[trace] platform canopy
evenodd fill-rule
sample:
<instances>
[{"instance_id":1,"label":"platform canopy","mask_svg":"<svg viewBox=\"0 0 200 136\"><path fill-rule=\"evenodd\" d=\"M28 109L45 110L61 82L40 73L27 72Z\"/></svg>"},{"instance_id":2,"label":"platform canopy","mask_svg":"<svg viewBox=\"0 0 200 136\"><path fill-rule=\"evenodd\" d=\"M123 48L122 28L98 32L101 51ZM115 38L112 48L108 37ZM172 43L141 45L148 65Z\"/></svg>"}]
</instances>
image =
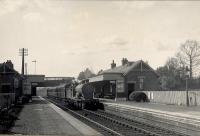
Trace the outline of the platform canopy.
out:
<instances>
[{"instance_id":1,"label":"platform canopy","mask_svg":"<svg viewBox=\"0 0 200 136\"><path fill-rule=\"evenodd\" d=\"M111 80L109 81L116 80L122 80L123 78L124 77L120 74L101 74L103 75L98 75L94 77L90 78L89 77L89 81L90 83L95 82L104 81L108 81Z\"/></svg>"}]
</instances>

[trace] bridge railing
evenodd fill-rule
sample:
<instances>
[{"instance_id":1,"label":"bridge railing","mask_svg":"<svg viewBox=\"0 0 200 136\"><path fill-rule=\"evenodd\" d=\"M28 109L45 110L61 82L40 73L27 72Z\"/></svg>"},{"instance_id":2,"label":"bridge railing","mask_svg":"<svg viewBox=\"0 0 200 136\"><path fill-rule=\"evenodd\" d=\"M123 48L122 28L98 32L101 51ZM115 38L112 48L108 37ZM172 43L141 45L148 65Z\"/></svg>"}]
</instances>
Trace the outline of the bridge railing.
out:
<instances>
[{"instance_id":1,"label":"bridge railing","mask_svg":"<svg viewBox=\"0 0 200 136\"><path fill-rule=\"evenodd\" d=\"M45 77L44 80L71 80L75 78L72 77Z\"/></svg>"}]
</instances>

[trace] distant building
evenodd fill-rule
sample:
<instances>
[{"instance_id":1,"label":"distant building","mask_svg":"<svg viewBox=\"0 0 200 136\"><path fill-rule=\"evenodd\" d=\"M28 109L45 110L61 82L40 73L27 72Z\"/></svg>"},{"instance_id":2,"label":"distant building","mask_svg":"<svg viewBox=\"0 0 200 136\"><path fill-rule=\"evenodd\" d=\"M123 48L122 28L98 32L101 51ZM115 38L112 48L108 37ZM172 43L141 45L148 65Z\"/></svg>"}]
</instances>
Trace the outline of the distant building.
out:
<instances>
[{"instance_id":1,"label":"distant building","mask_svg":"<svg viewBox=\"0 0 200 136\"><path fill-rule=\"evenodd\" d=\"M45 77L45 75L38 75L40 74L34 75L23 75L23 76L16 71L13 64L10 60L6 61L8 62L0 63L0 106L1 104L1 98L7 93L14 93L12 94L16 96L16 99L22 96L33 96L37 95L37 87L44 87L53 86L57 86L61 84L72 82L72 80L75 78L71 77Z\"/></svg>"},{"instance_id":2,"label":"distant building","mask_svg":"<svg viewBox=\"0 0 200 136\"><path fill-rule=\"evenodd\" d=\"M113 59L113 61L111 64L111 68L107 70L102 71L96 76L89 79L89 81L94 87L95 91L95 95L96 97L105 98L111 98L116 99L114 98L120 99L129 100L129 96L132 92L137 91L158 90L159 88L159 84L158 75L148 64L141 60L133 62L134 61L129 61L125 58L122 59L122 63L120 66L116 66L116 64Z\"/></svg>"}]
</instances>

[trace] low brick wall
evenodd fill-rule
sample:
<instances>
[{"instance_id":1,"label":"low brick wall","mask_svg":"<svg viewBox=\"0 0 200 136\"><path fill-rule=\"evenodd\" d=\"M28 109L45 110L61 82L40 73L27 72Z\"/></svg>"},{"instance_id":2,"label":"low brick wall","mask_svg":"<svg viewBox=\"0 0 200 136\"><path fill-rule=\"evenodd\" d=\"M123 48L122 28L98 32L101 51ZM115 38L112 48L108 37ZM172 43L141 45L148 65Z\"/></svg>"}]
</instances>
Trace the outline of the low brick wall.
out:
<instances>
[{"instance_id":1,"label":"low brick wall","mask_svg":"<svg viewBox=\"0 0 200 136\"><path fill-rule=\"evenodd\" d=\"M150 101L151 102L167 104L184 105L186 105L186 91L143 91L148 97ZM200 105L200 90L190 90L192 91L188 91L189 104L192 106L195 106Z\"/></svg>"}]
</instances>

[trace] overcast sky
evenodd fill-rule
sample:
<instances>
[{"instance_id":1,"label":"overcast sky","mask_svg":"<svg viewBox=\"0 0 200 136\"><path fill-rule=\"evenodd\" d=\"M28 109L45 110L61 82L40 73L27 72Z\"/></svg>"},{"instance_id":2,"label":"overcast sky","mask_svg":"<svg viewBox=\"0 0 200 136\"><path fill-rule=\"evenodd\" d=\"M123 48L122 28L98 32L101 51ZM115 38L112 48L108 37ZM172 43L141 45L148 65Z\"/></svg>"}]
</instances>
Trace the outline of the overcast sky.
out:
<instances>
[{"instance_id":1,"label":"overcast sky","mask_svg":"<svg viewBox=\"0 0 200 136\"><path fill-rule=\"evenodd\" d=\"M166 62L167 58L174 55L181 43L188 39L192 39L200 41L200 2L194 2L178 1L176 2L168 1L163 2L159 1L145 1L141 2L137 1L79 1L49 0L0 0L0 63L9 59L13 61L16 70L21 71L21 59L18 52L19 48L28 48L29 55L25 58L28 65L28 74L34 74L34 65L33 60L37 60L37 73L49 76L73 76L77 77L78 73L88 67L96 73L101 69L105 69L110 68L110 64L113 59L116 61L117 65L121 65L121 59L125 57L132 62L141 59L148 62L155 70L158 66L162 66Z\"/></svg>"}]
</instances>

